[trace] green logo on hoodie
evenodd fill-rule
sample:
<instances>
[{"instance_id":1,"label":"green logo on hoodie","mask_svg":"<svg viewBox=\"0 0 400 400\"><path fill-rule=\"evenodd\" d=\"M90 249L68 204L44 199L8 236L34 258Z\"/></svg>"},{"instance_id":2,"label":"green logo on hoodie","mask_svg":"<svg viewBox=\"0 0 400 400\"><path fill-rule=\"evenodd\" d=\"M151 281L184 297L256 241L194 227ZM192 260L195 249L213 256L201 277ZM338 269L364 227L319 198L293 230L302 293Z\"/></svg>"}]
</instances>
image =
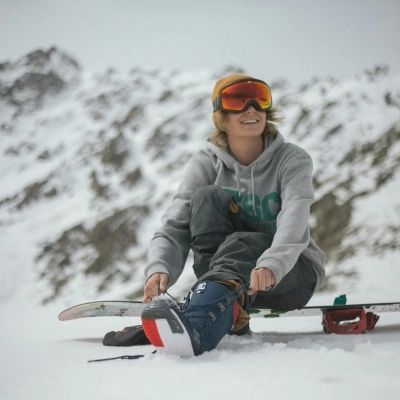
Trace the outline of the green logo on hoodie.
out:
<instances>
[{"instance_id":1,"label":"green logo on hoodie","mask_svg":"<svg viewBox=\"0 0 400 400\"><path fill-rule=\"evenodd\" d=\"M272 192L266 195L261 201L258 195L249 194L245 197L241 197L238 191L230 188L223 188L226 192L232 195L237 204L242 208L242 218L247 221L252 222L267 221L270 228L276 228L276 223L277 217L281 209L281 205L279 196L277 192Z\"/></svg>"}]
</instances>

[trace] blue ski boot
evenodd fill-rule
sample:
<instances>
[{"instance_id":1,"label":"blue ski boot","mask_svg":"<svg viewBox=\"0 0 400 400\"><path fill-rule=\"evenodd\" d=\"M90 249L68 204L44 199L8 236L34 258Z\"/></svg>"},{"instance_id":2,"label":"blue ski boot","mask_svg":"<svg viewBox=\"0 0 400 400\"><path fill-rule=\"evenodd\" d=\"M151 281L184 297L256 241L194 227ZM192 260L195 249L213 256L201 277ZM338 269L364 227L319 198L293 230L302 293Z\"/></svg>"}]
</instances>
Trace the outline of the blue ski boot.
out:
<instances>
[{"instance_id":1,"label":"blue ski boot","mask_svg":"<svg viewBox=\"0 0 400 400\"><path fill-rule=\"evenodd\" d=\"M237 294L220 284L212 281L205 281L197 285L190 299L182 309L177 303L165 298L157 298L147 305L141 315L142 323L145 333L150 342L164 354L173 354L185 357L196 355L215 349L220 341L231 329L235 322L238 313Z\"/></svg>"}]
</instances>

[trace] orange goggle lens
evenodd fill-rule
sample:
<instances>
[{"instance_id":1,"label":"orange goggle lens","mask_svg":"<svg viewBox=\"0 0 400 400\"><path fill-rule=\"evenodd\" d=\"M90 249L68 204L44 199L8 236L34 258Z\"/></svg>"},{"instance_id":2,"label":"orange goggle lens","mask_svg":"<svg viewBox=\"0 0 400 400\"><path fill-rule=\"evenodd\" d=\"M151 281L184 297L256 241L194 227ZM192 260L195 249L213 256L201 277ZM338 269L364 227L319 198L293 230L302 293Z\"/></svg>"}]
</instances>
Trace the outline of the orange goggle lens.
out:
<instances>
[{"instance_id":1,"label":"orange goggle lens","mask_svg":"<svg viewBox=\"0 0 400 400\"><path fill-rule=\"evenodd\" d=\"M246 80L242 81L236 82L222 89L219 95L214 102L214 112L218 109L231 112L241 112L247 108L250 102L252 104L260 111L268 110L272 105L272 98L270 90L268 86L265 82L257 80Z\"/></svg>"}]
</instances>

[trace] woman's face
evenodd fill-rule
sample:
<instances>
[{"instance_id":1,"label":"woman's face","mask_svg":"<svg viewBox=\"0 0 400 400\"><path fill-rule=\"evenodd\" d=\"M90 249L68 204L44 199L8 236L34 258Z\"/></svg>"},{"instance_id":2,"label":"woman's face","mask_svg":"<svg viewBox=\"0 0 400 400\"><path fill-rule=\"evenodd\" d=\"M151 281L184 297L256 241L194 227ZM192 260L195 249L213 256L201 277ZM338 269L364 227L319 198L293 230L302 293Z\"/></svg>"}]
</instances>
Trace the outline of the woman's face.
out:
<instances>
[{"instance_id":1,"label":"woman's face","mask_svg":"<svg viewBox=\"0 0 400 400\"><path fill-rule=\"evenodd\" d=\"M265 128L266 124L266 112L261 111L257 111L251 104L247 109L247 110L241 113L227 113L225 119L225 130L228 136L228 140L235 137L238 138L250 138L260 136L263 132Z\"/></svg>"}]
</instances>

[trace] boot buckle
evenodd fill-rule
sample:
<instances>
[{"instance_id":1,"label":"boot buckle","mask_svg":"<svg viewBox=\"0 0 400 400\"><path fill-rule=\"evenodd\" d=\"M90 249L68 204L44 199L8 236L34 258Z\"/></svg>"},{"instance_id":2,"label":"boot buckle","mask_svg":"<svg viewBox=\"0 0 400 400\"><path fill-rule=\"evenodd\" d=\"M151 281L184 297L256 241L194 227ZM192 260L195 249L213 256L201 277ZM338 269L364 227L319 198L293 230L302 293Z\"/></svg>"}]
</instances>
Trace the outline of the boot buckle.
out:
<instances>
[{"instance_id":1,"label":"boot buckle","mask_svg":"<svg viewBox=\"0 0 400 400\"><path fill-rule=\"evenodd\" d=\"M214 313L210 311L209 313L208 313L212 320L215 321L216 321L217 318Z\"/></svg>"}]
</instances>

